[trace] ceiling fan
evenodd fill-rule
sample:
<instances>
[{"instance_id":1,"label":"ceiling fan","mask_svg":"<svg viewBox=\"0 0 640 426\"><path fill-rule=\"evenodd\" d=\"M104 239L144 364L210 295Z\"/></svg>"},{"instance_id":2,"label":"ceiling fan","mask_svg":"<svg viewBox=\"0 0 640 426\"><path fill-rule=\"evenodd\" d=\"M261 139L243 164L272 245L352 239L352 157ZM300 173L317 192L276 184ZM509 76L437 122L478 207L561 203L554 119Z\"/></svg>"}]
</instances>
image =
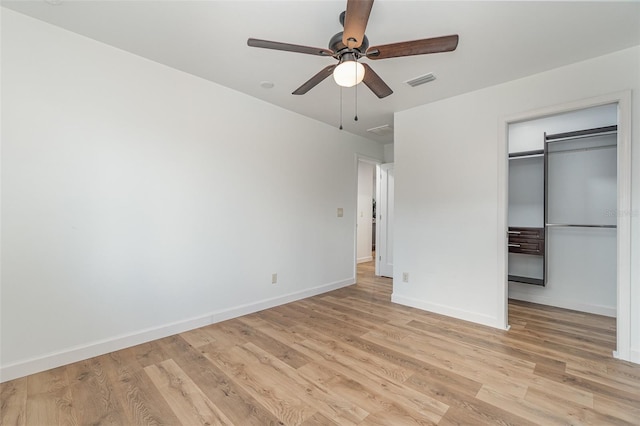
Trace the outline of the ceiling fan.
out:
<instances>
[{"instance_id":1,"label":"ceiling fan","mask_svg":"<svg viewBox=\"0 0 640 426\"><path fill-rule=\"evenodd\" d=\"M369 47L369 42L365 34L366 27L373 4L373 0L348 0L346 11L341 13L340 19L345 31L336 34L329 40L329 49L305 46L251 38L247 42L248 46L322 56L332 57L338 60L338 64L329 65L323 69L291 93L297 95L303 95L332 74L337 84L344 87L351 87L362 82L376 95L381 98L391 95L393 91L373 70L367 63L363 64L357 61L363 57L373 60L454 51L458 45L458 34L439 37L394 43Z\"/></svg>"}]
</instances>

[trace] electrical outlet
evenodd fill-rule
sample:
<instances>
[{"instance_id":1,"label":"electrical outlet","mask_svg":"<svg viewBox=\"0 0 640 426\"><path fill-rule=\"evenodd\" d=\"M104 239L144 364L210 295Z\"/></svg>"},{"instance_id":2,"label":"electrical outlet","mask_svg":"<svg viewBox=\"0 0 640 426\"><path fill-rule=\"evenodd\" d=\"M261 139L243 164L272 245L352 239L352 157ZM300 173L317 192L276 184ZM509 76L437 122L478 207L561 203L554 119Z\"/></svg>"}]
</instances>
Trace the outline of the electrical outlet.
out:
<instances>
[{"instance_id":1,"label":"electrical outlet","mask_svg":"<svg viewBox=\"0 0 640 426\"><path fill-rule=\"evenodd\" d=\"M278 276L277 278L277 273L273 273L272 276L272 284L276 284L277 282Z\"/></svg>"},{"instance_id":2,"label":"electrical outlet","mask_svg":"<svg viewBox=\"0 0 640 426\"><path fill-rule=\"evenodd\" d=\"M410 282L409 281L409 273L407 272L403 272L402 277L402 281L406 283Z\"/></svg>"}]
</instances>

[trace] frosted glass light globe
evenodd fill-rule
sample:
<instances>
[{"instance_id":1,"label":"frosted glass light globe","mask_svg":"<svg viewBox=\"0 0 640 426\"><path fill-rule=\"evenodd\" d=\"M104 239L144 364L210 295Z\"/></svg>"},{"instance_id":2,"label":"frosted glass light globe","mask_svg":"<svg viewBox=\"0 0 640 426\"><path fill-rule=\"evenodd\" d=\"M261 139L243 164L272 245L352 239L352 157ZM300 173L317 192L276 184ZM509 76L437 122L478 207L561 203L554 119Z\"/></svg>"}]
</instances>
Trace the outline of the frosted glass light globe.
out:
<instances>
[{"instance_id":1,"label":"frosted glass light globe","mask_svg":"<svg viewBox=\"0 0 640 426\"><path fill-rule=\"evenodd\" d=\"M351 87L358 84L363 80L365 72L364 66L358 62L353 60L349 60L340 63L334 70L333 75L335 82L342 87Z\"/></svg>"}]
</instances>

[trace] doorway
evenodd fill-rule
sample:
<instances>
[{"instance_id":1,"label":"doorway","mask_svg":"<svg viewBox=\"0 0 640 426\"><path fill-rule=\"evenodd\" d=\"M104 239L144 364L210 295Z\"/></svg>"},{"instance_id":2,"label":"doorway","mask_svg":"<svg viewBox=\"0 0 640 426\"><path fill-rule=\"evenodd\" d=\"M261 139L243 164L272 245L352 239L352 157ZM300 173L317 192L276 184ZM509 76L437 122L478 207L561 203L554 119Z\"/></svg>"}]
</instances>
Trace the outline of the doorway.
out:
<instances>
[{"instance_id":1,"label":"doorway","mask_svg":"<svg viewBox=\"0 0 640 426\"><path fill-rule=\"evenodd\" d=\"M630 110L630 92L621 92L559 106L551 107L503 119L501 123L504 127L504 133L500 135L499 155L501 156L498 173L501 190L499 194L499 228L504 230L504 235L498 248L504 256L499 256L499 276L503 277L500 304L504 307L499 314L503 316L505 328L508 328L508 298L509 294L508 271L508 189L508 181L509 125L535 120L585 109L613 105L617 112L616 160L617 164L617 198L615 202L616 209L608 214L613 215L615 224L615 249L617 253L615 276L615 314L617 325L617 348L613 355L617 358L630 360L631 323L630 288L631 290L630 273L631 266L630 257L630 215L625 213L630 212L631 179L630 132L631 115Z\"/></svg>"},{"instance_id":2,"label":"doorway","mask_svg":"<svg viewBox=\"0 0 640 426\"><path fill-rule=\"evenodd\" d=\"M375 219L376 197L376 170L377 164L368 160L359 159L358 164L358 186L356 232L356 263L359 264L373 261L375 254L375 245L376 223Z\"/></svg>"},{"instance_id":3,"label":"doorway","mask_svg":"<svg viewBox=\"0 0 640 426\"><path fill-rule=\"evenodd\" d=\"M378 199L376 226L377 230L376 234L377 240L376 265L375 274L380 276L393 278L393 267L394 259L393 252L394 230L394 188L395 184L394 163L387 163L378 166L376 174L377 175Z\"/></svg>"},{"instance_id":4,"label":"doorway","mask_svg":"<svg viewBox=\"0 0 640 426\"><path fill-rule=\"evenodd\" d=\"M374 275L393 278L393 227L394 205L394 163L382 164L376 160L357 155L357 192L356 227L354 273L357 273L357 266L362 263L374 261Z\"/></svg>"}]
</instances>

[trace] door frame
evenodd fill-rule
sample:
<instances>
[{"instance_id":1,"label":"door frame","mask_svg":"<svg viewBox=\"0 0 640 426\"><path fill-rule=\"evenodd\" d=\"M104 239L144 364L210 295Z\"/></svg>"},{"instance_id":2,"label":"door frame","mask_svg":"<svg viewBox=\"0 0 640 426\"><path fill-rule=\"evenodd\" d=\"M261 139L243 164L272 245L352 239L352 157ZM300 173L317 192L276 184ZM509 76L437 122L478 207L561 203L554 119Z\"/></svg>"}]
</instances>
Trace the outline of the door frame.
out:
<instances>
[{"instance_id":1,"label":"door frame","mask_svg":"<svg viewBox=\"0 0 640 426\"><path fill-rule=\"evenodd\" d=\"M376 158L356 153L355 158L355 204L353 220L354 226L353 270L354 282L357 281L357 261L358 255L357 251L358 237L357 233L358 213L357 209L359 185L359 167L360 161L374 165L374 173L377 166L381 165L382 161ZM377 200L378 194L378 188L377 187L373 189ZM376 239L378 234L377 220L375 225L376 229ZM377 261L374 259L376 267L377 269ZM377 251L377 244L376 249Z\"/></svg>"},{"instance_id":2,"label":"door frame","mask_svg":"<svg viewBox=\"0 0 640 426\"><path fill-rule=\"evenodd\" d=\"M512 123L537 119L582 109L616 103L618 107L617 164L617 305L617 328L616 351L612 352L615 358L631 361L631 197L631 91L627 90L540 109L500 118L498 125L498 167L497 171L498 179L498 229L503 231L498 240L498 263L497 268L499 291L497 323L508 329L508 289L507 266L508 258L507 241L508 219L508 126Z\"/></svg>"}]
</instances>

